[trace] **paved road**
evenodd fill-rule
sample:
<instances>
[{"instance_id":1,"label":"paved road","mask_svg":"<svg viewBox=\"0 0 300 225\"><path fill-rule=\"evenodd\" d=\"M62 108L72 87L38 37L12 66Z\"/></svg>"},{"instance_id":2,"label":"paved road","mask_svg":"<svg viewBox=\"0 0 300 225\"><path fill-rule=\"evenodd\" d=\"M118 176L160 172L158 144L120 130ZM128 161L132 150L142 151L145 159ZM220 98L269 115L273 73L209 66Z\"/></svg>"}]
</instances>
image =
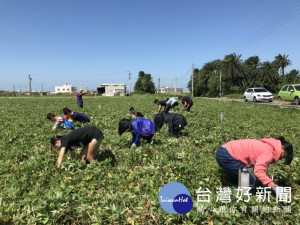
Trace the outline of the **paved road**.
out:
<instances>
[{"instance_id":1,"label":"paved road","mask_svg":"<svg viewBox=\"0 0 300 225\"><path fill-rule=\"evenodd\" d=\"M271 105L277 105L281 107L282 108L287 108L291 107L295 108L300 109L300 105L295 105L295 104L291 102L287 102L274 100L273 102L265 102L267 101L261 102L247 102L244 104L254 104ZM202 97L196 97L199 98L211 100L224 101L224 102L229 101L245 102L244 101L243 99L232 99L224 97L220 98L216 98Z\"/></svg>"}]
</instances>

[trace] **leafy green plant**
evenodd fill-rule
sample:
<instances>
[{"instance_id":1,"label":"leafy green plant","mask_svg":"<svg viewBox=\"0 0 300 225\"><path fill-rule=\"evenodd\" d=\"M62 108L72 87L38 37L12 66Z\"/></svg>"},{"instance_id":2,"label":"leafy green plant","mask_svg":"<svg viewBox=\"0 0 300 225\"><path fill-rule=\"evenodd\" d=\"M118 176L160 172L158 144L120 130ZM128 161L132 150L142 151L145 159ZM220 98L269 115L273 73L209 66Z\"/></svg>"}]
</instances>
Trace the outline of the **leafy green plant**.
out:
<instances>
[{"instance_id":1,"label":"leafy green plant","mask_svg":"<svg viewBox=\"0 0 300 225\"><path fill-rule=\"evenodd\" d=\"M112 97L86 96L84 109L77 108L75 96L0 98L1 121L0 150L1 155L0 170L0 223L17 224L242 224L246 223L255 224L297 224L299 220L299 157L298 126L299 110L256 104L245 104L237 102L223 102L195 99L191 113L180 111L186 118L188 123L183 136L178 139L169 136L166 125L155 135L152 144L142 143L141 147L130 149L131 133L118 136L117 129L119 119L127 117L129 107L132 106L144 113L145 117L153 119L157 108L153 103L155 95L136 95L129 97ZM204 206L214 210L201 213L197 212L197 191L200 186L215 192L217 187L227 186L226 179L215 160L215 152L220 145L232 139L249 138L276 137L282 135L293 144L295 151L295 159L289 167L280 163L273 165L271 169L275 167L274 180L284 186L291 186L292 192L291 213L278 212L262 213L221 213L217 211L222 204L215 202L216 194L212 194L212 201ZM87 114L91 120L90 124L75 124L78 126L97 126L102 130L105 136L100 148L97 162L87 166L78 161L73 161L67 155L60 170L54 170L58 152L51 150L49 140L54 134L65 135L69 131L51 131L52 124L45 118L48 111L61 116L64 107ZM166 213L159 205L158 194L163 185L176 180L186 185L194 202L194 207L188 215L175 215ZM283 208L284 203L276 203L273 197L271 202L264 205L272 207L279 205ZM253 199L246 205L250 208L256 206L257 202ZM220 123L220 113L224 112L224 123ZM233 203L239 209L245 203Z\"/></svg>"}]
</instances>

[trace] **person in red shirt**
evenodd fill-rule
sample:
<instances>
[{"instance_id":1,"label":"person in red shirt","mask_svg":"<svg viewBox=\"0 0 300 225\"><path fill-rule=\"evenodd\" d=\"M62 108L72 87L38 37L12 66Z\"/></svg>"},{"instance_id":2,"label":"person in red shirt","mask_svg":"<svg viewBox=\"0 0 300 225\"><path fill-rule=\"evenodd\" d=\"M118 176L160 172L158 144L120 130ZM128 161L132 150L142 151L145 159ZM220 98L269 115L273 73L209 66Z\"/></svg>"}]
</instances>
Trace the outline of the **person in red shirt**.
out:
<instances>
[{"instance_id":1,"label":"person in red shirt","mask_svg":"<svg viewBox=\"0 0 300 225\"><path fill-rule=\"evenodd\" d=\"M246 168L250 175L250 185L252 188L249 193L255 193L255 187L258 180L262 185L270 187L275 193L277 187L278 187L266 173L267 168L269 164L276 163L280 159L285 159L285 164L289 165L293 159L293 148L291 144L286 141L284 137L280 137L276 139L272 138L265 138L260 140L252 139L233 140L221 146L216 152L216 160L218 163L225 171L228 176L229 180L234 186L238 186L238 173L239 169ZM251 167L254 166L254 170L252 174L247 168Z\"/></svg>"}]
</instances>

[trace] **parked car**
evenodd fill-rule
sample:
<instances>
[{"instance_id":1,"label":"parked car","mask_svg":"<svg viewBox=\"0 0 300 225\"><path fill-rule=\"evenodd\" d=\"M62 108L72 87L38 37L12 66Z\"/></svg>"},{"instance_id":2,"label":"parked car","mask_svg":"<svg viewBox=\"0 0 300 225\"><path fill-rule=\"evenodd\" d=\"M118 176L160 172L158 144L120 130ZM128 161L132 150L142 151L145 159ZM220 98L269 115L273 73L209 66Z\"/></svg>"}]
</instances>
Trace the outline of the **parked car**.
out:
<instances>
[{"instance_id":1,"label":"parked car","mask_svg":"<svg viewBox=\"0 0 300 225\"><path fill-rule=\"evenodd\" d=\"M244 96L244 102L251 101L255 102L260 101L267 101L272 102L273 100L273 94L266 89L261 87L258 87L254 88L249 88L245 91Z\"/></svg>"},{"instance_id":2,"label":"parked car","mask_svg":"<svg viewBox=\"0 0 300 225\"><path fill-rule=\"evenodd\" d=\"M299 105L300 101L300 84L290 84L292 85L287 85L283 86L281 90L279 91L278 95L278 99L279 101L283 100L287 101L291 101L295 102L296 105Z\"/></svg>"}]
</instances>

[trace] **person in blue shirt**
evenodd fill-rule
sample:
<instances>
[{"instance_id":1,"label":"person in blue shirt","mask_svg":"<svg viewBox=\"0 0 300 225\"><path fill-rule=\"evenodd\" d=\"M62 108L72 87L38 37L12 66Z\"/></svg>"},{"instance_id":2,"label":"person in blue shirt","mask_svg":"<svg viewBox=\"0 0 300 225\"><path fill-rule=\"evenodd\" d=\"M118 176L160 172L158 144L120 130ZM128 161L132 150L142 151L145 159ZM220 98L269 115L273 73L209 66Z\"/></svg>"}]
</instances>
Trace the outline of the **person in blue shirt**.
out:
<instances>
[{"instance_id":1,"label":"person in blue shirt","mask_svg":"<svg viewBox=\"0 0 300 225\"><path fill-rule=\"evenodd\" d=\"M139 118L135 119L121 119L119 122L118 132L121 136L124 132L129 131L127 132L132 132L132 143L131 147L135 147L139 145L140 143L140 138L146 139L145 140L149 143L151 143L152 138L156 132L155 124L149 119L142 118Z\"/></svg>"}]
</instances>

